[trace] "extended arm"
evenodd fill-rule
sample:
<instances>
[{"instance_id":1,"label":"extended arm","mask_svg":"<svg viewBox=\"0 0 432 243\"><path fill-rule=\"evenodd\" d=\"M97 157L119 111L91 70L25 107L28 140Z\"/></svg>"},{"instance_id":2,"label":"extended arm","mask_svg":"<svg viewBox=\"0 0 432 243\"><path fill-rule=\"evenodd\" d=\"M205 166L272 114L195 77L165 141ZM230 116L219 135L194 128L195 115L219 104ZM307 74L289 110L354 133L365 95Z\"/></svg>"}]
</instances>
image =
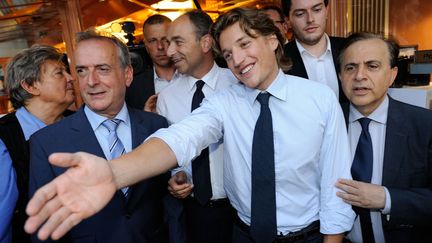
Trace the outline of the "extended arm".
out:
<instances>
[{"instance_id":1,"label":"extended arm","mask_svg":"<svg viewBox=\"0 0 432 243\"><path fill-rule=\"evenodd\" d=\"M139 181L162 173L176 165L176 158L168 146L160 139L154 138L149 140L131 152L108 163L102 158L82 152L72 154L58 153L50 156L49 160L52 164L63 167L71 167L66 172L38 190L28 204L27 212L30 216L26 223L25 228L28 233L33 233L43 224L38 234L39 239L46 239L50 236L54 239L58 239L78 223L100 211L111 199L117 189L133 184Z\"/></svg>"}]
</instances>

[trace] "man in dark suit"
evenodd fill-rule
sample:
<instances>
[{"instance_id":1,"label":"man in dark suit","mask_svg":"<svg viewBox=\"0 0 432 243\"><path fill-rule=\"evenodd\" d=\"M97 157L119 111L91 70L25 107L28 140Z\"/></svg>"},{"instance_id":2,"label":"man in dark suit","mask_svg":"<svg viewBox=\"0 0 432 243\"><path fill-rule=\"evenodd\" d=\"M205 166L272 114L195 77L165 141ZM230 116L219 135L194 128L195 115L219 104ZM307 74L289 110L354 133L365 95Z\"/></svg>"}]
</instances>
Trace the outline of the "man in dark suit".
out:
<instances>
[{"instance_id":1,"label":"man in dark suit","mask_svg":"<svg viewBox=\"0 0 432 243\"><path fill-rule=\"evenodd\" d=\"M340 81L337 76L337 59L341 45L343 44L343 38L328 36L325 32L328 13L328 0L284 0L282 3L284 13L288 18L288 22L293 31L294 39L284 46L284 53L287 58L291 59L292 63L292 67L288 74L294 75L323 83L329 86L335 93L341 103L348 101L340 87Z\"/></svg>"},{"instance_id":2,"label":"man in dark suit","mask_svg":"<svg viewBox=\"0 0 432 243\"><path fill-rule=\"evenodd\" d=\"M41 130L30 138L30 195L34 194L37 189L64 173L66 169L50 165L47 157L54 152L67 151L71 152L82 151L104 157L109 160L133 149L143 142L145 138L160 128L168 126L166 120L162 117L155 114L128 108L124 101L125 91L132 81L132 69L127 47L120 41L113 37L100 36L93 32L82 32L77 35L77 47L75 53L76 67L81 95L86 103L75 114L60 122ZM77 225L75 229L59 240L67 242L167 242L168 236L164 221L163 198L167 195L166 184L169 177L163 175L154 177L118 191L114 197L101 212ZM40 241L33 234L32 242ZM94 170L94 176L98 178L98 172Z\"/></svg>"},{"instance_id":3,"label":"man in dark suit","mask_svg":"<svg viewBox=\"0 0 432 243\"><path fill-rule=\"evenodd\" d=\"M144 22L143 27L144 40L145 48L152 61L152 65L143 67L142 70L134 70L134 76L132 84L126 89L126 103L130 106L142 110L144 107L146 111L154 111L157 97L157 94L171 82L175 80L178 75L172 61L169 58L166 53L168 46L168 41L166 37L166 33L171 20L163 15L152 15Z\"/></svg>"},{"instance_id":4,"label":"man in dark suit","mask_svg":"<svg viewBox=\"0 0 432 243\"><path fill-rule=\"evenodd\" d=\"M398 48L395 43L370 33L358 33L350 36L341 51L340 62L340 75L343 90L351 102L349 106L344 107L353 157L352 173L354 180L339 179L337 187L344 191L337 193L344 201L357 207L358 216L352 230L348 235L348 239L354 242L430 242L432 226L432 111L403 103L395 100L387 95L387 90L393 82L397 74L396 60L398 55Z\"/></svg>"}]
</instances>

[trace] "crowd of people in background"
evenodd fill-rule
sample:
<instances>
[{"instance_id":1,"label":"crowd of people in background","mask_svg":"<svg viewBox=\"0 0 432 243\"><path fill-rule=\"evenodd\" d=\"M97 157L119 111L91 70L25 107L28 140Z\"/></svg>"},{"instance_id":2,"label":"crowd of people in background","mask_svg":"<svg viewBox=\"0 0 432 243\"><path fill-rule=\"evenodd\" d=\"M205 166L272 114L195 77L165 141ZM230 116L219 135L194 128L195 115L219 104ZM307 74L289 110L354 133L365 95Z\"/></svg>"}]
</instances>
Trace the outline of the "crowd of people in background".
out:
<instances>
[{"instance_id":1,"label":"crowd of people in background","mask_svg":"<svg viewBox=\"0 0 432 243\"><path fill-rule=\"evenodd\" d=\"M270 5L260 9L236 8L220 15L215 22L202 10L190 10L174 20L158 14L149 17L143 24L144 46L152 62L151 66L143 65L137 53L131 53L125 44L113 36L91 30L77 33L74 53L76 80L71 75L62 53L50 46L36 45L22 51L12 58L6 69L5 86L15 111L0 118L0 243L55 242L160 242L199 243L344 242L387 243L431 242L432 214L432 111L392 99L387 93L397 76L398 44L375 33L352 33L346 39L325 34L329 0L283 0L282 6ZM67 110L76 99L73 85L76 81L84 104L75 111Z\"/></svg>"}]
</instances>

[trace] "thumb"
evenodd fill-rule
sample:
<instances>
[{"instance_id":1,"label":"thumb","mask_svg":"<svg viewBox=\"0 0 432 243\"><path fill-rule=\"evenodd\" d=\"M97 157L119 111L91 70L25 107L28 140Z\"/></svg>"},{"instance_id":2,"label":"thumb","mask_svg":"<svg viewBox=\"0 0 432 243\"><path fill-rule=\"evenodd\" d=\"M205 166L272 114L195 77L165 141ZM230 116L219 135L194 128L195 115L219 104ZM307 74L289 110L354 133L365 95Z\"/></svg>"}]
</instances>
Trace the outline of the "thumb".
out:
<instances>
[{"instance_id":1,"label":"thumb","mask_svg":"<svg viewBox=\"0 0 432 243\"><path fill-rule=\"evenodd\" d=\"M84 156L85 156L85 153L81 152L77 153L54 153L50 155L48 159L51 164L61 167L71 167L77 165L82 161Z\"/></svg>"}]
</instances>

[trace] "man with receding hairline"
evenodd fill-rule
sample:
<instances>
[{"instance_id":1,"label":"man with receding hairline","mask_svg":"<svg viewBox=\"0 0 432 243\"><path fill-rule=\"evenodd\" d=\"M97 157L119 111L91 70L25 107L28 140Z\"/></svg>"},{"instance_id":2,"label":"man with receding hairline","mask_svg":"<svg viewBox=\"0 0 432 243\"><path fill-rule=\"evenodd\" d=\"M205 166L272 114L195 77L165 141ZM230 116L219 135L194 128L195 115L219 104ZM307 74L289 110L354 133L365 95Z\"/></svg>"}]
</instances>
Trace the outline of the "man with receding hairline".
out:
<instances>
[{"instance_id":1,"label":"man with receding hairline","mask_svg":"<svg viewBox=\"0 0 432 243\"><path fill-rule=\"evenodd\" d=\"M337 193L344 201L353 205L358 215L353 228L348 237L352 242L377 243L386 242L393 243L430 242L432 226L431 220L432 216L432 111L400 102L393 99L388 95L388 88L394 83L398 70L397 66L398 48L395 42L370 33L354 33L348 39L341 51L340 62L340 75L343 90L350 101L349 105L343 106L348 129L353 161L351 170L354 180L340 179L336 186L344 191Z\"/></svg>"}]
</instances>

